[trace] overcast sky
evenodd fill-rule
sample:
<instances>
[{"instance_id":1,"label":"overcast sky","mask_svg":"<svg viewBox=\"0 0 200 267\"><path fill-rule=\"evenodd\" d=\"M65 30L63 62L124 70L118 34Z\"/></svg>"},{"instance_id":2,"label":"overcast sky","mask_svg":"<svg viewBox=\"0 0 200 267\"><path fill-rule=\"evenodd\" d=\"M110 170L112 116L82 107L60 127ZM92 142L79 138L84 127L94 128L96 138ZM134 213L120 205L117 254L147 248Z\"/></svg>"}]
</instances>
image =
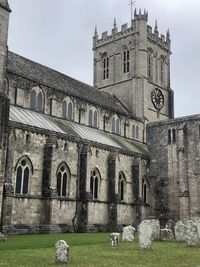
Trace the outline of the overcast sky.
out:
<instances>
[{"instance_id":1,"label":"overcast sky","mask_svg":"<svg viewBox=\"0 0 200 267\"><path fill-rule=\"evenodd\" d=\"M77 79L92 85L93 81L93 64L92 41L95 25L97 25L99 35L106 30L111 31L114 17L116 17L118 28L127 21L130 25L131 14L129 0L21 0L8 0L12 11L10 18L9 35L8 46L9 44L9 50L47 66L55 69ZM148 24L154 27L157 18L159 32L165 34L169 27L170 33L172 44L171 69L171 85L175 95L175 117L200 113L200 0L136 0L136 7L142 9L147 8L149 15L149 19Z\"/></svg>"}]
</instances>

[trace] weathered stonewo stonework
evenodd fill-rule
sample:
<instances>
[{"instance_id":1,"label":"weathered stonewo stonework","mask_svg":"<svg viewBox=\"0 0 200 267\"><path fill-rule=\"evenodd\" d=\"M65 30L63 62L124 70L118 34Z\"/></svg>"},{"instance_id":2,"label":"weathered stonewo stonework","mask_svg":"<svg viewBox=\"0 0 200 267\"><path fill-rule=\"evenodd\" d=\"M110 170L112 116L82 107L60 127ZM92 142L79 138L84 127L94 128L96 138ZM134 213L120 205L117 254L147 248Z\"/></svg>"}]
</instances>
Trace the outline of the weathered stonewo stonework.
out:
<instances>
[{"instance_id":1,"label":"weathered stonewo stonework","mask_svg":"<svg viewBox=\"0 0 200 267\"><path fill-rule=\"evenodd\" d=\"M200 115L173 119L174 101L170 81L170 49L171 43L169 33L160 36L156 25L154 30L147 24L148 13L135 12L131 27L124 24L119 32L115 21L110 37L105 31L100 40L96 31L93 39L94 59L94 87L83 83L51 69L15 54L7 50L7 39L10 8L7 1L0 0L0 23L2 27L0 34L0 228L8 233L35 233L103 231L118 231L127 225L137 225L144 219L156 217L163 226L169 219L177 221L200 216L199 196L200 178ZM156 89L160 90L164 98L163 106L158 109L152 101L152 92ZM109 60L109 76L103 78L105 66L102 61L106 55ZM150 71L149 56L153 67L153 72ZM129 71L122 70L125 65L129 67ZM124 62L124 50L126 54L126 62Z\"/></svg>"},{"instance_id":2,"label":"weathered stonewo stonework","mask_svg":"<svg viewBox=\"0 0 200 267\"><path fill-rule=\"evenodd\" d=\"M161 221L166 222L166 220L171 219L176 221L180 220L185 221L190 218L199 217L200 213L199 198L199 192L198 188L199 182L199 165L200 155L199 148L200 144L199 140L200 134L200 119L199 115L195 115L176 119L169 121L157 123L152 123L147 126L147 139L151 161L150 166L150 179L154 180L155 206L155 215L160 218Z\"/></svg>"}]
</instances>

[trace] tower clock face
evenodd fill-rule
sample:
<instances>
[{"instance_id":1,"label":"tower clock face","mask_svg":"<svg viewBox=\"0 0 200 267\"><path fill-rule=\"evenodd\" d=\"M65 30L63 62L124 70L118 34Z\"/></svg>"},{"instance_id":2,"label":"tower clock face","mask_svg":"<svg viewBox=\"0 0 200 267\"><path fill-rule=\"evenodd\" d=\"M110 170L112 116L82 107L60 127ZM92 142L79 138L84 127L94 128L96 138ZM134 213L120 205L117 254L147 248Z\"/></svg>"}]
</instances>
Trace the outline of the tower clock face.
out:
<instances>
[{"instance_id":1,"label":"tower clock face","mask_svg":"<svg viewBox=\"0 0 200 267\"><path fill-rule=\"evenodd\" d=\"M162 93L159 89L154 89L151 94L151 96L152 102L155 108L159 110L163 107L164 103L164 97Z\"/></svg>"}]
</instances>

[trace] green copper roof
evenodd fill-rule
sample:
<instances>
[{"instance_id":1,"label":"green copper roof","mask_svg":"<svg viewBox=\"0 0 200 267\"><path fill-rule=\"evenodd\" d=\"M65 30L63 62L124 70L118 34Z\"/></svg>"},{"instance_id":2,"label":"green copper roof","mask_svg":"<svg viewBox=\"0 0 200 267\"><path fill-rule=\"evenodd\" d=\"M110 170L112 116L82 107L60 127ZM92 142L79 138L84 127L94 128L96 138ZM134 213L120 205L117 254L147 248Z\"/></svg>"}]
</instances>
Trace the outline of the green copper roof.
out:
<instances>
[{"instance_id":1,"label":"green copper roof","mask_svg":"<svg viewBox=\"0 0 200 267\"><path fill-rule=\"evenodd\" d=\"M147 154L147 147L146 145L135 140L130 139L122 137L118 135L113 134L104 132L104 131L93 128L80 124L69 121L63 119L57 118L39 113L26 109L10 105L10 121L30 126L36 127L47 130L60 133L65 134L83 139L89 141L128 151L129 152L143 154Z\"/></svg>"}]
</instances>

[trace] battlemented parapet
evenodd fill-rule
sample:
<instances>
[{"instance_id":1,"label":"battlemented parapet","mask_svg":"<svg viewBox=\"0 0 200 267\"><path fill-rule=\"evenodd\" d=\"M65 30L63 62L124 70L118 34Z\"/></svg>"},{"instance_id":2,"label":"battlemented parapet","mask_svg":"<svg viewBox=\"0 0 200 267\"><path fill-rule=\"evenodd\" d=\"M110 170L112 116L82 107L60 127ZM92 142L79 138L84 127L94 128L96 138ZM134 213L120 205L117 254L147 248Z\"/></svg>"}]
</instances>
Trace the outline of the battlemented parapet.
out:
<instances>
[{"instance_id":1,"label":"battlemented parapet","mask_svg":"<svg viewBox=\"0 0 200 267\"><path fill-rule=\"evenodd\" d=\"M169 29L167 32L166 36L162 34L160 36L158 30L157 23L157 21L153 32L151 26L147 25L148 17L148 12L144 11L142 14L140 9L138 14L136 8L134 14L134 18L132 21L130 26L126 23L122 25L120 31L118 31L118 28L116 23L116 19L114 19L114 22L113 27L110 34L109 35L108 31L103 32L100 38L97 32L97 28L95 26L95 31L93 39L93 49L100 47L103 45L107 44L120 39L124 38L128 36L133 35L139 32L140 28L139 24L142 22L146 22L146 27L148 40L152 42L156 43L160 46L165 49L170 50L170 40Z\"/></svg>"}]
</instances>

